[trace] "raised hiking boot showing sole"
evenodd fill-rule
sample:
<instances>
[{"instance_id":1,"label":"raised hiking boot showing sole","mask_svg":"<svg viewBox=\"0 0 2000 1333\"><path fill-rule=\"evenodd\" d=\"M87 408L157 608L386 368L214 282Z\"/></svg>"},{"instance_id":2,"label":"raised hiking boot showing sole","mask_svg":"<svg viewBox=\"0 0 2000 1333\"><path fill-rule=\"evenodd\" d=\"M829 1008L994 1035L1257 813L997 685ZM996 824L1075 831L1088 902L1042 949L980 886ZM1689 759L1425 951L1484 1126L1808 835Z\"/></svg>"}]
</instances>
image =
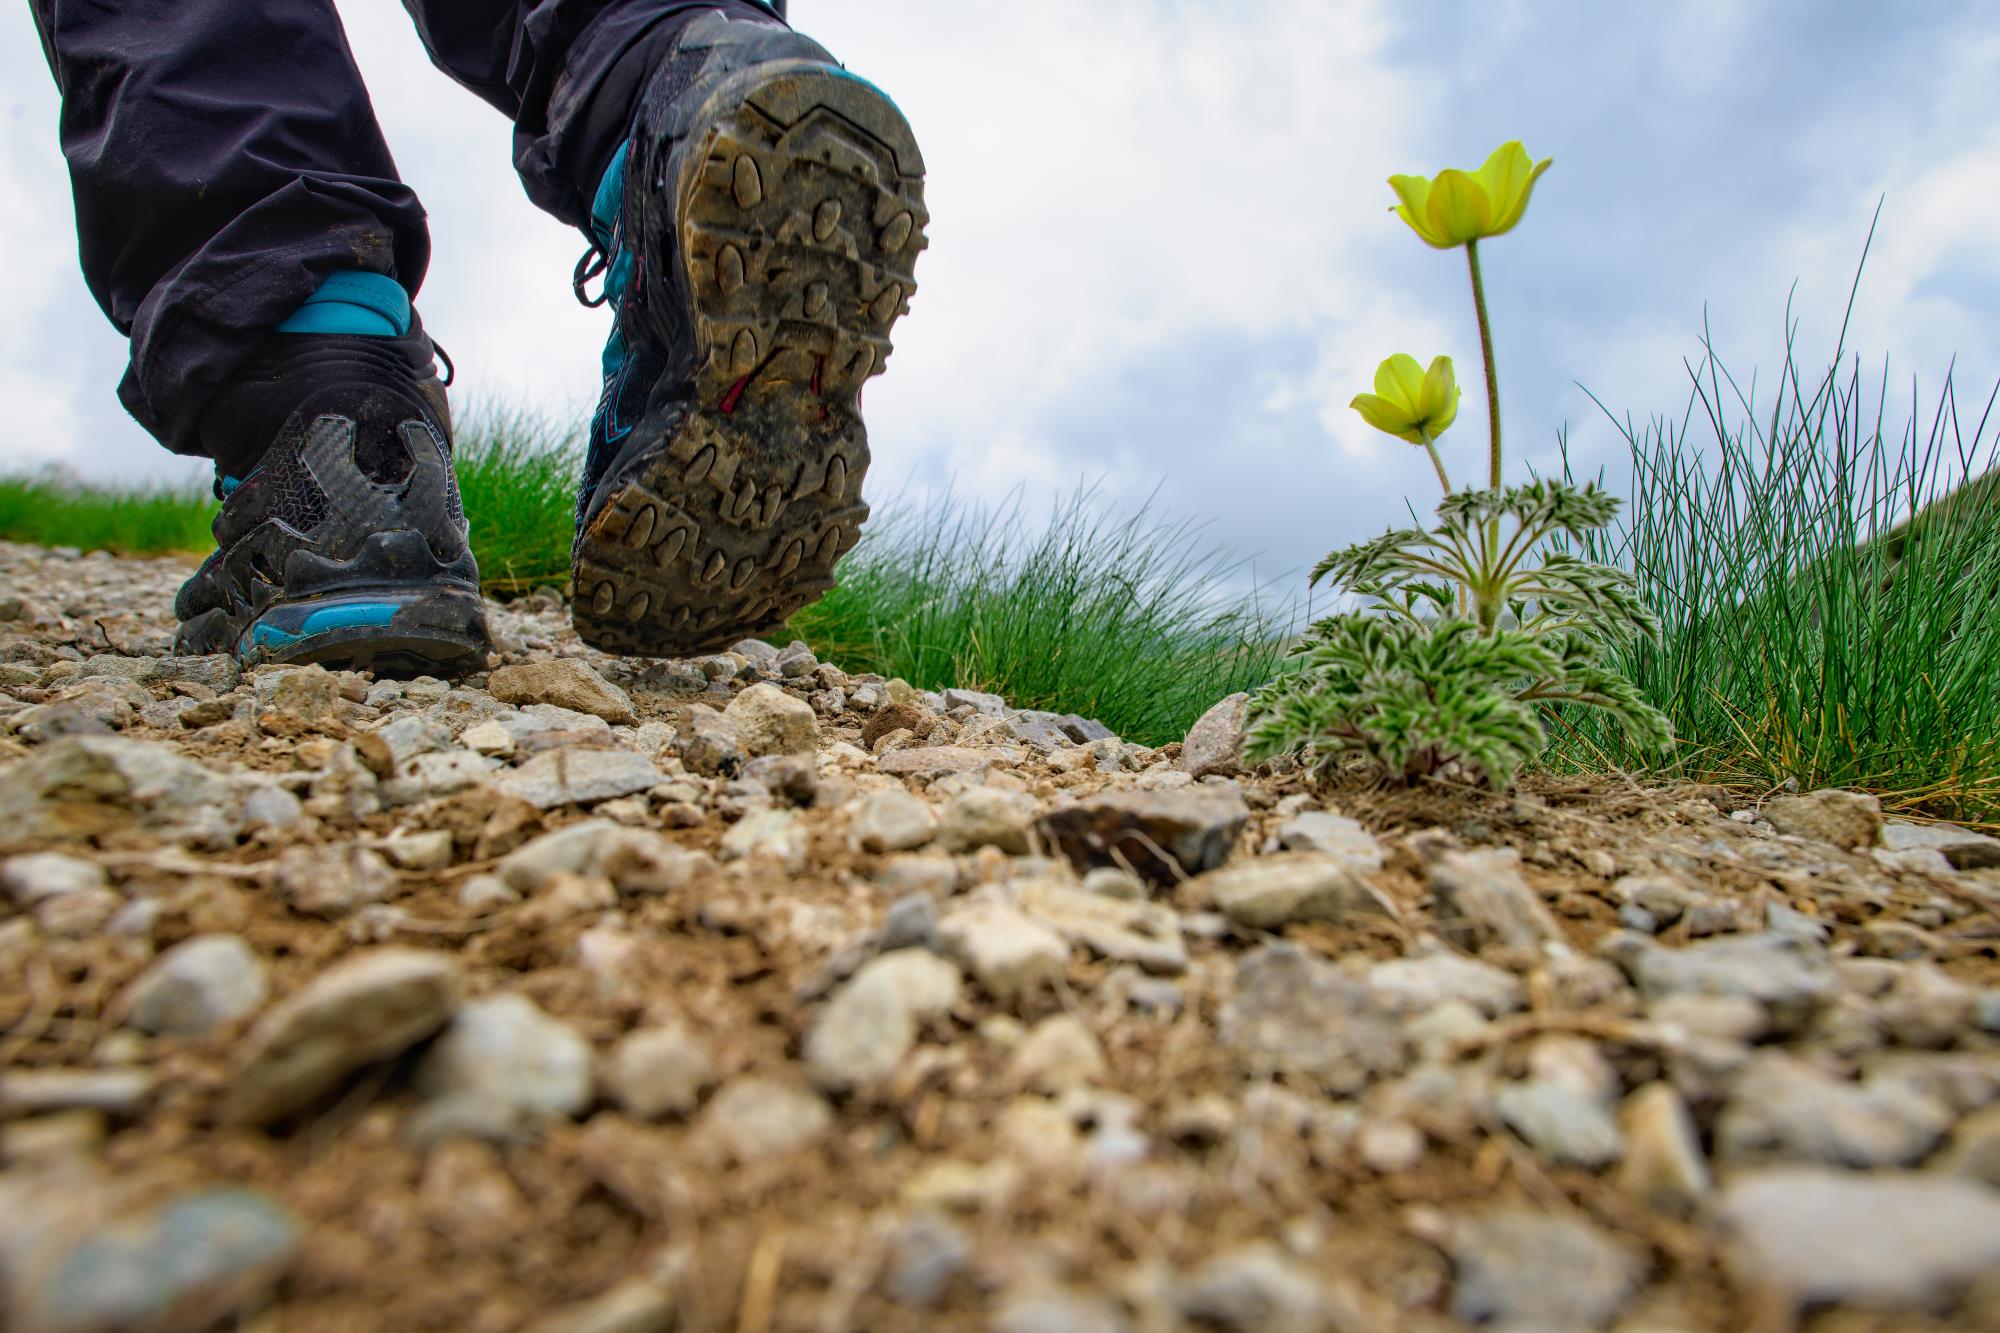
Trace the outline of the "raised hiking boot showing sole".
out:
<instances>
[{"instance_id":1,"label":"raised hiking boot showing sole","mask_svg":"<svg viewBox=\"0 0 2000 1333\"><path fill-rule=\"evenodd\" d=\"M833 586L835 562L854 545L868 510L860 491L870 456L858 406L861 388L891 354L890 331L914 291L913 261L926 244L922 160L909 126L892 102L872 85L820 60L779 58L697 82L648 127L644 110L626 181L625 224L672 237L665 272L645 271L662 246L643 248L634 283L665 349L661 374L646 407L587 497L574 554L575 624L585 643L616 653L672 656L712 650L775 627Z\"/></svg>"}]
</instances>

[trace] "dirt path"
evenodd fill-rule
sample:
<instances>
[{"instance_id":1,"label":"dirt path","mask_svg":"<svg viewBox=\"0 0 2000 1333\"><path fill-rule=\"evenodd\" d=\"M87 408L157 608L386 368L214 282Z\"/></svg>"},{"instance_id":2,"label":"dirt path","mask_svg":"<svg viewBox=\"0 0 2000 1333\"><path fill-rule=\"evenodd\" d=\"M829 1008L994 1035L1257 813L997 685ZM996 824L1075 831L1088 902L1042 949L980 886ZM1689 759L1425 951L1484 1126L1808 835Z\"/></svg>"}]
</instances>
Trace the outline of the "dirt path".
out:
<instances>
[{"instance_id":1,"label":"dirt path","mask_svg":"<svg viewBox=\"0 0 2000 1333\"><path fill-rule=\"evenodd\" d=\"M1393 1330L2000 1329L2000 842L1884 822L1869 800L1825 792L1750 804L1717 790L1531 780L1518 795L1314 789L1296 775L1240 773L1226 707L1183 746L1133 747L1082 720L1016 714L988 695L927 695L762 644L695 662L626 663L581 650L552 600L496 609L497 669L456 687L169 657L171 593L186 567L0 545L0 1264L10 1329L641 1330Z\"/></svg>"}]
</instances>

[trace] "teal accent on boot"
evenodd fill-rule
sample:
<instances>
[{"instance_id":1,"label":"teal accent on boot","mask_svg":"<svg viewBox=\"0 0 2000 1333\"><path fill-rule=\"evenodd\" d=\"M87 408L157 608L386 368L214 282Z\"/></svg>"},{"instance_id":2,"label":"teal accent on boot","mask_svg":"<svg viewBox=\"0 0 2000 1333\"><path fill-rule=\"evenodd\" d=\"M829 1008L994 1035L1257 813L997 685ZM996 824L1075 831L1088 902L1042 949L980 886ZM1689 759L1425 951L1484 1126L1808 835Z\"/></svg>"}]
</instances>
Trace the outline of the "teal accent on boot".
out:
<instances>
[{"instance_id":1,"label":"teal accent on boot","mask_svg":"<svg viewBox=\"0 0 2000 1333\"><path fill-rule=\"evenodd\" d=\"M620 225L623 209L623 186L630 141L620 147L603 174L593 197L591 216L593 236L607 257L605 292L614 320L613 329L602 354L602 371L607 382L618 374L627 359L626 344L618 314L634 268L634 253L623 245Z\"/></svg>"},{"instance_id":2,"label":"teal accent on boot","mask_svg":"<svg viewBox=\"0 0 2000 1333\"><path fill-rule=\"evenodd\" d=\"M382 274L359 271L342 271L330 274L293 314L276 327L278 332L398 337L408 334L411 324L411 305L409 295L396 280Z\"/></svg>"}]
</instances>

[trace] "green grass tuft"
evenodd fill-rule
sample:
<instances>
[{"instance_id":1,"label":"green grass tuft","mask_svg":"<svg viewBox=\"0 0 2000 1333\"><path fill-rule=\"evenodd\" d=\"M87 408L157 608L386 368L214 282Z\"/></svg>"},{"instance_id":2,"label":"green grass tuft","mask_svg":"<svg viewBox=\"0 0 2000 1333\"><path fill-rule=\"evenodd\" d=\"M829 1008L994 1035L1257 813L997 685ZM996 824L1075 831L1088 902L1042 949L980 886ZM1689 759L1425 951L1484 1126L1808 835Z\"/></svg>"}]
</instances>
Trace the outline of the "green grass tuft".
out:
<instances>
[{"instance_id":1,"label":"green grass tuft","mask_svg":"<svg viewBox=\"0 0 2000 1333\"><path fill-rule=\"evenodd\" d=\"M120 487L80 483L52 474L0 477L0 539L44 545L106 550L123 555L202 552L214 546L209 528L218 507L206 487L191 484Z\"/></svg>"},{"instance_id":2,"label":"green grass tuft","mask_svg":"<svg viewBox=\"0 0 2000 1333\"><path fill-rule=\"evenodd\" d=\"M1810 382L1800 376L1791 340L1772 400L1760 403L1707 348L1682 420L1622 425L1635 465L1626 516L1601 554L1631 568L1662 623L1661 639L1625 654L1620 664L1674 723L1677 770L1691 777L1773 787L1792 779L1804 787L1842 786L1876 791L1891 808L1989 824L2000 820L2000 500L1989 399L1974 421L1963 419L1949 376L1932 410L1920 408L1914 384L1903 427L1884 431L1893 407L1886 369L1878 384L1864 383L1857 363ZM1559 766L1646 765L1592 719L1577 715L1552 756Z\"/></svg>"},{"instance_id":3,"label":"green grass tuft","mask_svg":"<svg viewBox=\"0 0 2000 1333\"><path fill-rule=\"evenodd\" d=\"M542 585L564 586L569 576L576 487L585 446L579 430L559 427L549 417L521 408L484 404L471 409L456 425L456 469L470 529L470 540L485 585L492 591L523 591Z\"/></svg>"},{"instance_id":4,"label":"green grass tuft","mask_svg":"<svg viewBox=\"0 0 2000 1333\"><path fill-rule=\"evenodd\" d=\"M1125 518L1107 516L1092 491L1079 488L1038 525L1029 520L1018 495L994 509L969 505L948 495L914 507L892 500L841 568L839 588L795 617L794 630L822 656L851 670L880 672L928 689L954 685L998 692L1018 707L1077 713L1100 720L1126 739L1156 744L1178 739L1216 699L1260 683L1276 671L1293 621L1290 607L1268 607L1257 594L1223 597L1242 570L1226 552L1201 544L1194 524L1168 519L1146 506Z\"/></svg>"}]
</instances>

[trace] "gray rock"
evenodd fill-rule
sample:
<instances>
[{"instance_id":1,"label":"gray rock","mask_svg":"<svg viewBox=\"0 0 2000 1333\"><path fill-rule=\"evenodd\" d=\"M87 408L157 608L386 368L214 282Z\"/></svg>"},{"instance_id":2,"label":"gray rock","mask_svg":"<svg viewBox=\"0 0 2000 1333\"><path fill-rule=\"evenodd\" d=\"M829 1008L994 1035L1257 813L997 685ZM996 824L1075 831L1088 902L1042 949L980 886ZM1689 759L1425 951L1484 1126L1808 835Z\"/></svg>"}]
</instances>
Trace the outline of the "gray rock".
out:
<instances>
[{"instance_id":1,"label":"gray rock","mask_svg":"<svg viewBox=\"0 0 2000 1333\"><path fill-rule=\"evenodd\" d=\"M1386 856L1376 839L1357 821L1345 816L1323 811L1306 811L1293 816L1280 825L1276 833L1277 843L1286 850L1324 853L1341 858L1359 873L1372 873L1381 869Z\"/></svg>"},{"instance_id":2,"label":"gray rock","mask_svg":"<svg viewBox=\"0 0 2000 1333\"><path fill-rule=\"evenodd\" d=\"M1942 1138L1952 1120L1947 1108L1899 1083L1873 1080L1857 1084L1833 1076L1777 1050L1759 1053L1734 1082L1729 1102L1715 1125L1716 1154L1722 1162L1741 1163L1779 1158L1858 1167L1903 1166L1921 1160Z\"/></svg>"},{"instance_id":3,"label":"gray rock","mask_svg":"<svg viewBox=\"0 0 2000 1333\"><path fill-rule=\"evenodd\" d=\"M772 684L760 683L751 686L737 695L724 710L723 717L734 725L747 755L753 758L773 754L813 754L818 738L817 719L810 705Z\"/></svg>"},{"instance_id":4,"label":"gray rock","mask_svg":"<svg viewBox=\"0 0 2000 1333\"><path fill-rule=\"evenodd\" d=\"M1116 733L1100 721L1075 714L1062 716L1061 723L1064 730L1071 740L1080 745L1088 745L1095 742L1116 739Z\"/></svg>"},{"instance_id":5,"label":"gray rock","mask_svg":"<svg viewBox=\"0 0 2000 1333\"><path fill-rule=\"evenodd\" d=\"M955 773L978 774L994 768L1019 764L1027 756L1018 748L996 746L984 748L921 745L884 754L877 759L876 769L883 774L930 779Z\"/></svg>"},{"instance_id":6,"label":"gray rock","mask_svg":"<svg viewBox=\"0 0 2000 1333\"><path fill-rule=\"evenodd\" d=\"M1070 948L1059 934L1014 908L1000 903L982 902L965 905L945 916L939 926L940 945L946 954L959 960L990 996L1004 1003L1019 1003L1054 985L1064 971Z\"/></svg>"},{"instance_id":7,"label":"gray rock","mask_svg":"<svg viewBox=\"0 0 2000 1333\"><path fill-rule=\"evenodd\" d=\"M186 681L208 687L220 694L234 690L242 678L241 666L232 654L214 654L197 656L171 656L157 659L157 679Z\"/></svg>"},{"instance_id":8,"label":"gray rock","mask_svg":"<svg viewBox=\"0 0 2000 1333\"><path fill-rule=\"evenodd\" d=\"M748 762L742 769L742 778L764 788L772 799L803 807L811 805L818 795L819 781L813 758L808 755L783 754L763 756Z\"/></svg>"},{"instance_id":9,"label":"gray rock","mask_svg":"<svg viewBox=\"0 0 2000 1333\"><path fill-rule=\"evenodd\" d=\"M1065 1014L1041 1020L1020 1042L1009 1061L1008 1078L1012 1086L1056 1096L1103 1080L1107 1068L1102 1049L1095 1036L1075 1017Z\"/></svg>"},{"instance_id":10,"label":"gray rock","mask_svg":"<svg viewBox=\"0 0 2000 1333\"><path fill-rule=\"evenodd\" d=\"M1155 885L1168 885L1223 864L1248 819L1249 809L1233 786L1165 792L1109 792L1043 815L1037 826L1046 845L1060 850L1080 872L1098 866L1124 866Z\"/></svg>"},{"instance_id":11,"label":"gray rock","mask_svg":"<svg viewBox=\"0 0 2000 1333\"><path fill-rule=\"evenodd\" d=\"M1101 1295L1071 1292L1037 1279L1021 1281L1002 1293L996 1303L989 1327L992 1333L1126 1333L1129 1325L1109 1298Z\"/></svg>"},{"instance_id":12,"label":"gray rock","mask_svg":"<svg viewBox=\"0 0 2000 1333\"><path fill-rule=\"evenodd\" d=\"M630 751L575 748L554 750L538 754L523 765L496 778L493 785L505 793L519 798L541 810L568 804L587 805L648 790L666 779L647 757Z\"/></svg>"},{"instance_id":13,"label":"gray rock","mask_svg":"<svg viewBox=\"0 0 2000 1333\"><path fill-rule=\"evenodd\" d=\"M1844 849L1860 849L1875 846L1883 824L1879 799L1870 794L1826 788L1802 795L1774 797L1760 813L1780 833L1827 842Z\"/></svg>"},{"instance_id":14,"label":"gray rock","mask_svg":"<svg viewBox=\"0 0 2000 1333\"><path fill-rule=\"evenodd\" d=\"M1948 1146L1935 1162L1937 1169L1981 1183L2000 1191L2000 1104L1970 1114L1955 1128Z\"/></svg>"},{"instance_id":15,"label":"gray rock","mask_svg":"<svg viewBox=\"0 0 2000 1333\"><path fill-rule=\"evenodd\" d=\"M1008 734L1044 754L1050 754L1069 747L1073 744L1066 719L1061 715L1045 711L1029 710L1014 713L1005 719L1005 729Z\"/></svg>"},{"instance_id":16,"label":"gray rock","mask_svg":"<svg viewBox=\"0 0 2000 1333\"><path fill-rule=\"evenodd\" d=\"M1617 1179L1621 1187L1655 1208L1678 1213L1691 1212L1708 1194L1712 1183L1693 1118L1680 1094L1668 1083L1656 1082L1639 1089L1626 1100L1620 1119L1627 1149Z\"/></svg>"},{"instance_id":17,"label":"gray rock","mask_svg":"<svg viewBox=\"0 0 2000 1333\"><path fill-rule=\"evenodd\" d=\"M179 755L167 745L108 736L70 736L54 740L29 757L0 766L0 825L16 840L66 840L104 831L143 832L215 846L232 841L240 825L233 782Z\"/></svg>"},{"instance_id":18,"label":"gray rock","mask_svg":"<svg viewBox=\"0 0 2000 1333\"><path fill-rule=\"evenodd\" d=\"M1048 878L1021 883L1017 900L1021 909L1071 942L1081 944L1102 957L1135 963L1153 973L1179 973L1187 967L1187 955L1178 914L1162 904L1106 897L1074 889Z\"/></svg>"},{"instance_id":19,"label":"gray rock","mask_svg":"<svg viewBox=\"0 0 2000 1333\"><path fill-rule=\"evenodd\" d=\"M235 1323L235 1316L263 1300L296 1256L303 1230L290 1214L262 1194L246 1190L220 1189L185 1195L140 1214L97 1227L55 1248L15 1294L13 1326L25 1333L94 1333L117 1329L161 1333Z\"/></svg>"},{"instance_id":20,"label":"gray rock","mask_svg":"<svg viewBox=\"0 0 2000 1333\"><path fill-rule=\"evenodd\" d=\"M1436 902L1439 932L1452 944L1472 950L1491 944L1505 949L1539 951L1541 944L1562 938L1559 928L1540 898L1521 876L1519 854L1511 850L1444 851L1427 865L1427 879Z\"/></svg>"},{"instance_id":21,"label":"gray rock","mask_svg":"<svg viewBox=\"0 0 2000 1333\"><path fill-rule=\"evenodd\" d=\"M506 886L525 894L539 891L558 873L600 876L611 881L624 894L646 894L667 892L685 886L703 859L680 848L661 835L648 830L625 828L606 819L591 819L568 825L540 836L507 854L497 869Z\"/></svg>"},{"instance_id":22,"label":"gray rock","mask_svg":"<svg viewBox=\"0 0 2000 1333\"><path fill-rule=\"evenodd\" d=\"M270 871L272 883L287 905L297 913L328 918L341 917L388 897L399 881L383 856L371 849L353 843L322 846L294 846L286 848Z\"/></svg>"},{"instance_id":23,"label":"gray rock","mask_svg":"<svg viewBox=\"0 0 2000 1333\"><path fill-rule=\"evenodd\" d=\"M1933 1048L1950 1047L1972 1024L1977 993L1930 963L1913 963L1899 968L1897 979L1877 1005L1877 1016L1883 1031L1895 1042L1907 1046Z\"/></svg>"},{"instance_id":24,"label":"gray rock","mask_svg":"<svg viewBox=\"0 0 2000 1333\"><path fill-rule=\"evenodd\" d=\"M702 1117L702 1129L708 1138L737 1162L752 1163L780 1156L817 1144L832 1128L832 1115L825 1102L815 1094L765 1076L743 1075L729 1082L712 1098Z\"/></svg>"},{"instance_id":25,"label":"gray rock","mask_svg":"<svg viewBox=\"0 0 2000 1333\"><path fill-rule=\"evenodd\" d=\"M244 823L251 828L285 829L297 824L304 816L303 804L296 795L277 785L265 783L252 787L244 797L243 808Z\"/></svg>"},{"instance_id":26,"label":"gray rock","mask_svg":"<svg viewBox=\"0 0 2000 1333\"><path fill-rule=\"evenodd\" d=\"M32 908L48 899L80 891L105 889L109 883L105 871L94 862L57 852L41 852L13 856L0 863L0 887L17 908Z\"/></svg>"},{"instance_id":27,"label":"gray rock","mask_svg":"<svg viewBox=\"0 0 2000 1333\"><path fill-rule=\"evenodd\" d=\"M794 813L784 810L763 810L746 815L724 835L719 849L722 860L762 858L778 863L795 875L804 869L809 849L808 832Z\"/></svg>"},{"instance_id":28,"label":"gray rock","mask_svg":"<svg viewBox=\"0 0 2000 1333\"><path fill-rule=\"evenodd\" d=\"M0 1074L0 1111L13 1117L73 1110L89 1110L124 1119L136 1115L151 1094L154 1082L152 1072L142 1069L16 1069Z\"/></svg>"},{"instance_id":29,"label":"gray rock","mask_svg":"<svg viewBox=\"0 0 2000 1333\"><path fill-rule=\"evenodd\" d=\"M1249 697L1246 692L1228 696L1215 704L1199 718L1184 739L1178 765L1179 770L1197 779L1213 774L1230 775L1241 771Z\"/></svg>"},{"instance_id":30,"label":"gray rock","mask_svg":"<svg viewBox=\"0 0 2000 1333\"><path fill-rule=\"evenodd\" d=\"M1494 1095L1494 1106L1503 1121L1541 1156L1557 1163L1595 1169L1617 1161L1624 1153L1623 1136L1609 1108L1601 1099L1567 1082L1537 1078L1504 1084Z\"/></svg>"},{"instance_id":31,"label":"gray rock","mask_svg":"<svg viewBox=\"0 0 2000 1333\"><path fill-rule=\"evenodd\" d=\"M1401 918L1394 906L1355 872L1350 861L1335 855L1307 852L1283 852L1238 862L1200 875L1183 886L1181 893L1191 904L1214 907L1238 925L1256 929L1275 929L1292 922L1317 921L1339 922L1353 915L1381 917L1393 922Z\"/></svg>"},{"instance_id":32,"label":"gray rock","mask_svg":"<svg viewBox=\"0 0 2000 1333\"><path fill-rule=\"evenodd\" d=\"M1352 1094L1376 1078L1399 1072L1407 1059L1400 1025L1378 1005L1367 984L1289 944L1271 944L1247 954L1238 964L1235 995L1223 1006L1219 1030L1222 1042L1234 1049L1255 1072L1284 1072L1314 1079L1335 1093Z\"/></svg>"},{"instance_id":33,"label":"gray rock","mask_svg":"<svg viewBox=\"0 0 2000 1333\"><path fill-rule=\"evenodd\" d=\"M1606 937L1599 950L1623 969L1647 999L1656 1001L1685 994L1748 998L1764 1007L1770 1027L1786 1033L1803 1026L1834 991L1834 974L1823 947L1801 935L1777 932L1723 937L1678 949L1663 947L1643 937L1621 932Z\"/></svg>"},{"instance_id":34,"label":"gray rock","mask_svg":"<svg viewBox=\"0 0 2000 1333\"><path fill-rule=\"evenodd\" d=\"M265 967L253 948L235 935L207 935L190 938L164 953L127 988L120 1003L126 1021L143 1031L159 1034L204 1035L252 1013L263 1004L270 990Z\"/></svg>"},{"instance_id":35,"label":"gray rock","mask_svg":"<svg viewBox=\"0 0 2000 1333\"><path fill-rule=\"evenodd\" d=\"M1491 1019L1526 1007L1526 988L1512 973L1440 947L1376 965L1367 972L1367 985L1383 1006L1403 1014L1420 1014L1447 1003L1462 1003Z\"/></svg>"},{"instance_id":36,"label":"gray rock","mask_svg":"<svg viewBox=\"0 0 2000 1333\"><path fill-rule=\"evenodd\" d=\"M2000 840L1946 823L1918 824L1901 820L1890 820L1882 826L1880 837L1883 847L1892 852L1935 851L1955 870L1968 870L2000 867Z\"/></svg>"},{"instance_id":37,"label":"gray rock","mask_svg":"<svg viewBox=\"0 0 2000 1333\"><path fill-rule=\"evenodd\" d=\"M595 716L614 724L628 724L637 721L630 697L577 658L555 658L502 667L490 674L488 689L495 700L519 705L550 704Z\"/></svg>"},{"instance_id":38,"label":"gray rock","mask_svg":"<svg viewBox=\"0 0 2000 1333\"><path fill-rule=\"evenodd\" d=\"M427 1053L415 1072L417 1089L428 1098L468 1097L513 1108L527 1116L570 1117L589 1107L594 1092L591 1046L568 1025L546 1014L526 996L502 993L464 1005Z\"/></svg>"},{"instance_id":39,"label":"gray rock","mask_svg":"<svg viewBox=\"0 0 2000 1333\"><path fill-rule=\"evenodd\" d=\"M107 888L89 888L45 898L34 910L35 920L45 934L61 939L81 939L98 933L116 915L124 904L119 895Z\"/></svg>"},{"instance_id":40,"label":"gray rock","mask_svg":"<svg viewBox=\"0 0 2000 1333\"><path fill-rule=\"evenodd\" d=\"M973 1257L973 1246L960 1228L933 1212L922 1212L902 1223L891 1236L883 1286L891 1301L915 1309L930 1309L943 1299L953 1282L969 1265Z\"/></svg>"},{"instance_id":41,"label":"gray rock","mask_svg":"<svg viewBox=\"0 0 2000 1333\"><path fill-rule=\"evenodd\" d=\"M1487 1209L1453 1228L1447 1245L1456 1270L1451 1311L1464 1322L1530 1329L1592 1329L1606 1326L1630 1297L1644 1274L1639 1258L1626 1243L1607 1235L1577 1215L1501 1207Z\"/></svg>"},{"instance_id":42,"label":"gray rock","mask_svg":"<svg viewBox=\"0 0 2000 1333\"><path fill-rule=\"evenodd\" d=\"M1005 699L996 694L964 689L948 688L942 692L946 711L968 706L978 713L995 717L1005 717L1013 711Z\"/></svg>"},{"instance_id":43,"label":"gray rock","mask_svg":"<svg viewBox=\"0 0 2000 1333\"><path fill-rule=\"evenodd\" d=\"M970 852L990 845L1011 855L1026 855L1030 849L1030 836L1038 805L1032 795L997 787L974 787L954 797L946 806L937 826L936 840L943 851Z\"/></svg>"},{"instance_id":44,"label":"gray rock","mask_svg":"<svg viewBox=\"0 0 2000 1333\"><path fill-rule=\"evenodd\" d=\"M952 963L920 949L902 949L872 958L841 988L819 1014L805 1042L805 1063L817 1085L837 1092L880 1082L892 1075L916 1041L921 1024L948 1012L959 998L959 971Z\"/></svg>"},{"instance_id":45,"label":"gray rock","mask_svg":"<svg viewBox=\"0 0 2000 1333\"><path fill-rule=\"evenodd\" d=\"M646 1120L688 1115L698 1106L702 1090L714 1079L714 1062L705 1043L678 1025L636 1030L621 1039L601 1073L607 1092L627 1114Z\"/></svg>"},{"instance_id":46,"label":"gray rock","mask_svg":"<svg viewBox=\"0 0 2000 1333\"><path fill-rule=\"evenodd\" d=\"M1328 1295L1309 1270L1269 1243L1255 1242L1210 1258L1197 1269L1178 1300L1182 1316L1201 1327L1237 1330L1241 1333L1322 1333L1330 1327L1348 1326L1335 1318Z\"/></svg>"},{"instance_id":47,"label":"gray rock","mask_svg":"<svg viewBox=\"0 0 2000 1333\"><path fill-rule=\"evenodd\" d=\"M1941 1306L1962 1285L2000 1268L2000 1197L1972 1182L1940 1174L1890 1173L1858 1174L1807 1167L1781 1167L1734 1177L1720 1197L1720 1212L1736 1237L1725 1253L1742 1280L1788 1292L1801 1305L1840 1303L1884 1308Z\"/></svg>"},{"instance_id":48,"label":"gray rock","mask_svg":"<svg viewBox=\"0 0 2000 1333\"><path fill-rule=\"evenodd\" d=\"M926 891L903 894L892 902L885 913L880 933L879 947L884 954L905 948L935 949L938 942L938 917L935 898Z\"/></svg>"},{"instance_id":49,"label":"gray rock","mask_svg":"<svg viewBox=\"0 0 2000 1333\"><path fill-rule=\"evenodd\" d=\"M899 896L923 894L938 900L947 897L957 888L960 874L956 859L942 853L911 853L891 857L876 870L874 880L884 891Z\"/></svg>"},{"instance_id":50,"label":"gray rock","mask_svg":"<svg viewBox=\"0 0 2000 1333\"><path fill-rule=\"evenodd\" d=\"M324 971L264 1015L246 1038L244 1056L224 1104L227 1119L257 1126L276 1121L313 1103L361 1066L395 1056L441 1028L456 1006L459 969L454 959L442 953L403 948L379 948L351 955Z\"/></svg>"}]
</instances>

